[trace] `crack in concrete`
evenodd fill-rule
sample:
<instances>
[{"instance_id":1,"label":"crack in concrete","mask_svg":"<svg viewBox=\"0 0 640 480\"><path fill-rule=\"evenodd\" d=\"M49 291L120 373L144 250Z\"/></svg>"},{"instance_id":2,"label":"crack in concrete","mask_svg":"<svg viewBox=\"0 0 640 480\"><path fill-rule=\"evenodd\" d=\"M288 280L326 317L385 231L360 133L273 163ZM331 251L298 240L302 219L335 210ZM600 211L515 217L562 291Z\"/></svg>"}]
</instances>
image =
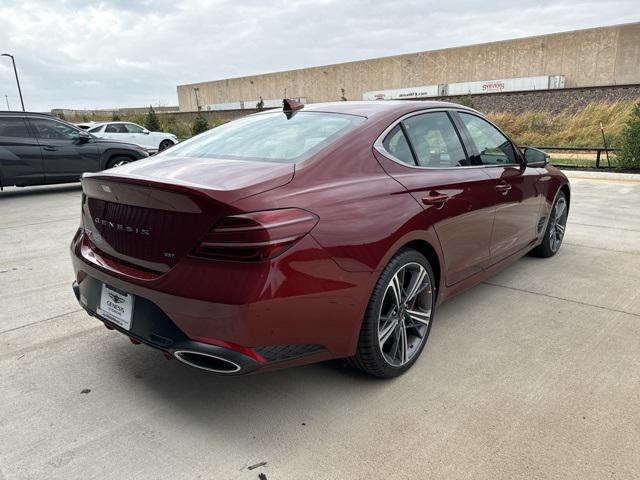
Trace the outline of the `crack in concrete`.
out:
<instances>
[{"instance_id":1,"label":"crack in concrete","mask_svg":"<svg viewBox=\"0 0 640 480\"><path fill-rule=\"evenodd\" d=\"M570 222L569 221L568 226L575 225L606 229L617 230L633 232L640 233L640 230L618 227L599 225L587 224L575 222Z\"/></svg>"},{"instance_id":2,"label":"crack in concrete","mask_svg":"<svg viewBox=\"0 0 640 480\"><path fill-rule=\"evenodd\" d=\"M23 325L6 330L0 331L0 335L16 331L20 329L40 324L44 322L57 319L61 317L83 311L83 308L78 309L74 310L60 314L44 319L24 325Z\"/></svg>"},{"instance_id":3,"label":"crack in concrete","mask_svg":"<svg viewBox=\"0 0 640 480\"><path fill-rule=\"evenodd\" d=\"M615 313L620 313L640 318L640 314L617 309L606 307L601 305L597 305L579 301L543 293L531 291L514 287L487 282L482 282L487 285L488 285L507 289L520 292L551 298L576 304L586 306L592 307Z\"/></svg>"}]
</instances>

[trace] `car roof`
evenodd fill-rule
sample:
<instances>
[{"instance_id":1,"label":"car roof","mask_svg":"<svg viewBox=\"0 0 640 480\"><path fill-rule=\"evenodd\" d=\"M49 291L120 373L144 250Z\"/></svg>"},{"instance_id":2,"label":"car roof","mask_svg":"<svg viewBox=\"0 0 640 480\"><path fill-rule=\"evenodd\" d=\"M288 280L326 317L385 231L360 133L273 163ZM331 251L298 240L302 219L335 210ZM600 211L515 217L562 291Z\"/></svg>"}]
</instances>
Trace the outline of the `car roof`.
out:
<instances>
[{"instance_id":1,"label":"car roof","mask_svg":"<svg viewBox=\"0 0 640 480\"><path fill-rule=\"evenodd\" d=\"M0 115L26 116L39 116L51 118L59 118L49 114L51 113L36 112L10 111L0 111Z\"/></svg>"}]
</instances>

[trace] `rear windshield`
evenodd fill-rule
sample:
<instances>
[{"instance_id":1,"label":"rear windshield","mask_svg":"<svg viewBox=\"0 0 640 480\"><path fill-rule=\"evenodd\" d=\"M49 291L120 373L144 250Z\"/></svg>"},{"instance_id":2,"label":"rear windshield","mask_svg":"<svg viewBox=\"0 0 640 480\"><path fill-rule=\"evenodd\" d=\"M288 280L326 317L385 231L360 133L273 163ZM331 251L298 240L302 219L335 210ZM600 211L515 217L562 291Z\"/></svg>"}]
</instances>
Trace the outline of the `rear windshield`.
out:
<instances>
[{"instance_id":1,"label":"rear windshield","mask_svg":"<svg viewBox=\"0 0 640 480\"><path fill-rule=\"evenodd\" d=\"M289 119L281 112L276 112L250 116L224 124L167 150L169 155L221 158L288 163L298 162L311 156L367 119L359 116L318 112L299 112Z\"/></svg>"}]
</instances>

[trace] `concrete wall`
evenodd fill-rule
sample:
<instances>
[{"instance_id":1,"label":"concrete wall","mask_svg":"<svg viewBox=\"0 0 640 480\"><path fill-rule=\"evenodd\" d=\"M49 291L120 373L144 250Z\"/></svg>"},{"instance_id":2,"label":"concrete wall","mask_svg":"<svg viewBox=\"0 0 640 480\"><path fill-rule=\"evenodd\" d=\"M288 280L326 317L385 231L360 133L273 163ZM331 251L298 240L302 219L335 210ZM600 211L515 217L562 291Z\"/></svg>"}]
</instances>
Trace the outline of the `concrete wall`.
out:
<instances>
[{"instance_id":1,"label":"concrete wall","mask_svg":"<svg viewBox=\"0 0 640 480\"><path fill-rule=\"evenodd\" d=\"M308 103L339 100L342 87L348 100L360 100L365 91L457 82L545 75L565 75L566 87L613 85L640 83L640 23L582 30L462 47L281 72L177 86L180 111L196 111L196 102L193 88L199 87L199 105L237 101L262 97L266 99L283 97L285 89L288 97L306 97Z\"/></svg>"}]
</instances>

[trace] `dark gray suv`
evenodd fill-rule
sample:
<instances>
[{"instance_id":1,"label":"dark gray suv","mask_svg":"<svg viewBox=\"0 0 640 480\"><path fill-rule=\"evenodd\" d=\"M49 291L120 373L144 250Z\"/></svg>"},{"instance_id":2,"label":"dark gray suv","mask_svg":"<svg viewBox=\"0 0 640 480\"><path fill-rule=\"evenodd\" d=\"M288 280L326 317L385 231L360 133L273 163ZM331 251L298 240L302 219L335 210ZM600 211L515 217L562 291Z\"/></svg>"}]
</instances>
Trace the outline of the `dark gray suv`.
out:
<instances>
[{"instance_id":1,"label":"dark gray suv","mask_svg":"<svg viewBox=\"0 0 640 480\"><path fill-rule=\"evenodd\" d=\"M46 114L17 112L0 112L0 187L51 184L73 182L78 181L83 172L95 172L140 159L148 157L148 153L144 148L137 145L111 140L98 138L69 123Z\"/></svg>"}]
</instances>

